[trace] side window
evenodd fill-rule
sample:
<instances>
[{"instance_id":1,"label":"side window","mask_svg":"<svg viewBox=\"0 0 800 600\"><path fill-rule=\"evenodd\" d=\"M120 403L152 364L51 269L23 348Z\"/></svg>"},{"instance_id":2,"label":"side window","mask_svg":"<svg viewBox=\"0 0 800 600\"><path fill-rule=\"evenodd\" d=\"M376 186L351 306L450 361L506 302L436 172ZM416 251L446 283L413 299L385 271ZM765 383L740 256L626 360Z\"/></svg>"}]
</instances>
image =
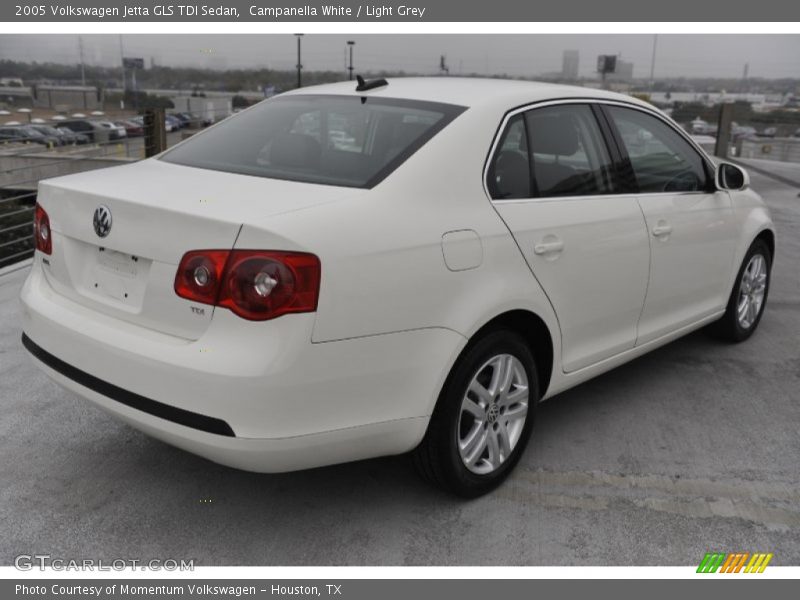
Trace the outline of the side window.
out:
<instances>
[{"instance_id":1,"label":"side window","mask_svg":"<svg viewBox=\"0 0 800 600\"><path fill-rule=\"evenodd\" d=\"M521 114L517 114L510 119L503 133L489 169L487 182L490 194L493 199L514 199L531 197L531 186L530 165L525 120Z\"/></svg>"},{"instance_id":2,"label":"side window","mask_svg":"<svg viewBox=\"0 0 800 600\"><path fill-rule=\"evenodd\" d=\"M608 110L619 133L630 160L640 191L648 193L657 192L671 192L702 191L708 188L709 179L701 156L683 137L661 119L637 110L613 106L609 106Z\"/></svg>"},{"instance_id":3,"label":"side window","mask_svg":"<svg viewBox=\"0 0 800 600\"><path fill-rule=\"evenodd\" d=\"M611 172L611 161L594 114L588 105L568 104L534 109L526 113L529 146L532 155L534 196L545 197L605 194L613 191Z\"/></svg>"}]
</instances>

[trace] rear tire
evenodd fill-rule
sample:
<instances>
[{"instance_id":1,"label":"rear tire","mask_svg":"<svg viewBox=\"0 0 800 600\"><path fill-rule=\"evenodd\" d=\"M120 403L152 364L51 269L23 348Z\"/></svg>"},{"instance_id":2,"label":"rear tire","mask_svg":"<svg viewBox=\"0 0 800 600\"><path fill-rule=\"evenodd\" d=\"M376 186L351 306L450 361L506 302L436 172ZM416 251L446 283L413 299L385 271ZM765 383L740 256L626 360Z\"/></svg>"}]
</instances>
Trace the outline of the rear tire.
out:
<instances>
[{"instance_id":1,"label":"rear tire","mask_svg":"<svg viewBox=\"0 0 800 600\"><path fill-rule=\"evenodd\" d=\"M503 329L488 333L467 349L453 368L441 393L424 439L412 454L414 464L423 479L454 494L467 498L483 495L498 486L515 466L526 446L535 420L535 411L539 396L537 376L533 354L523 338L515 332Z\"/></svg>"},{"instance_id":2,"label":"rear tire","mask_svg":"<svg viewBox=\"0 0 800 600\"><path fill-rule=\"evenodd\" d=\"M754 333L762 317L767 300L771 278L771 264L772 258L767 244L762 239L756 239L746 254L738 272L734 287L730 295L725 314L717 322L713 323L710 330L717 338L734 343L745 341Z\"/></svg>"}]
</instances>

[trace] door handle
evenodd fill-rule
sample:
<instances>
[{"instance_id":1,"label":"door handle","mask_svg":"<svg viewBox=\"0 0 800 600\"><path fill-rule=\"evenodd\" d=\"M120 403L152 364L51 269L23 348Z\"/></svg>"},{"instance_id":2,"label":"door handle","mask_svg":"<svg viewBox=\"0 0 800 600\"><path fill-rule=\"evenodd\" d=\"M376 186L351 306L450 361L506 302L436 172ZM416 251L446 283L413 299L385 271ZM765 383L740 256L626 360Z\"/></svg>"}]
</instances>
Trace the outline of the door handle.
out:
<instances>
[{"instance_id":1,"label":"door handle","mask_svg":"<svg viewBox=\"0 0 800 600\"><path fill-rule=\"evenodd\" d=\"M564 244L562 240L553 240L555 241L541 242L537 243L534 247L534 254L541 255L560 252L564 249Z\"/></svg>"},{"instance_id":2,"label":"door handle","mask_svg":"<svg viewBox=\"0 0 800 600\"><path fill-rule=\"evenodd\" d=\"M666 236L672 233L672 226L666 223L660 223L652 228L652 233L655 237L659 237Z\"/></svg>"}]
</instances>

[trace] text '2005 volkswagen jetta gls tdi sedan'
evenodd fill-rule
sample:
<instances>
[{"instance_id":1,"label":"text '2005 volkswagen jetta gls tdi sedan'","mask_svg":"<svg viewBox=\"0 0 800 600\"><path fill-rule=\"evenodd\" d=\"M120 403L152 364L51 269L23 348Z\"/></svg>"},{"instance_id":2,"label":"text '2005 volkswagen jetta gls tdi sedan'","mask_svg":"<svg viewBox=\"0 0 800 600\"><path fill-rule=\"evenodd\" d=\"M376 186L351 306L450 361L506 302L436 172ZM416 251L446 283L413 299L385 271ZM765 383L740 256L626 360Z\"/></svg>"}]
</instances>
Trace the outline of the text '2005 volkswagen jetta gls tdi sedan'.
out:
<instances>
[{"instance_id":1,"label":"text '2005 volkswagen jetta gls tdi sedan'","mask_svg":"<svg viewBox=\"0 0 800 600\"><path fill-rule=\"evenodd\" d=\"M40 183L35 228L37 252L23 291L25 345L40 366L57 381L150 435L223 464L254 471L279 472L410 451L424 477L460 495L475 496L497 486L515 465L529 438L538 402L707 324L730 341L746 340L758 325L766 301L775 242L770 214L738 166L716 165L670 120L646 103L608 92L533 83L424 78L335 84L299 90L266 100L153 158L128 165L53 179Z\"/></svg>"}]
</instances>

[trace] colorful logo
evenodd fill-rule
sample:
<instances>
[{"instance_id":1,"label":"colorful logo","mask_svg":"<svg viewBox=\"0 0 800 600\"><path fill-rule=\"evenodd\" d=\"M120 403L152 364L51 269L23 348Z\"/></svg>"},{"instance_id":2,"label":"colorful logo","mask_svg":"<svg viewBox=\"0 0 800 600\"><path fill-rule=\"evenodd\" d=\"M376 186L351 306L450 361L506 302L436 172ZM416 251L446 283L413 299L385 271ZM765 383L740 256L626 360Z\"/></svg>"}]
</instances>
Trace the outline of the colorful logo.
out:
<instances>
[{"instance_id":1,"label":"colorful logo","mask_svg":"<svg viewBox=\"0 0 800 600\"><path fill-rule=\"evenodd\" d=\"M763 573L773 557L773 553L748 553L706 553L703 559L697 569L696 573Z\"/></svg>"}]
</instances>

